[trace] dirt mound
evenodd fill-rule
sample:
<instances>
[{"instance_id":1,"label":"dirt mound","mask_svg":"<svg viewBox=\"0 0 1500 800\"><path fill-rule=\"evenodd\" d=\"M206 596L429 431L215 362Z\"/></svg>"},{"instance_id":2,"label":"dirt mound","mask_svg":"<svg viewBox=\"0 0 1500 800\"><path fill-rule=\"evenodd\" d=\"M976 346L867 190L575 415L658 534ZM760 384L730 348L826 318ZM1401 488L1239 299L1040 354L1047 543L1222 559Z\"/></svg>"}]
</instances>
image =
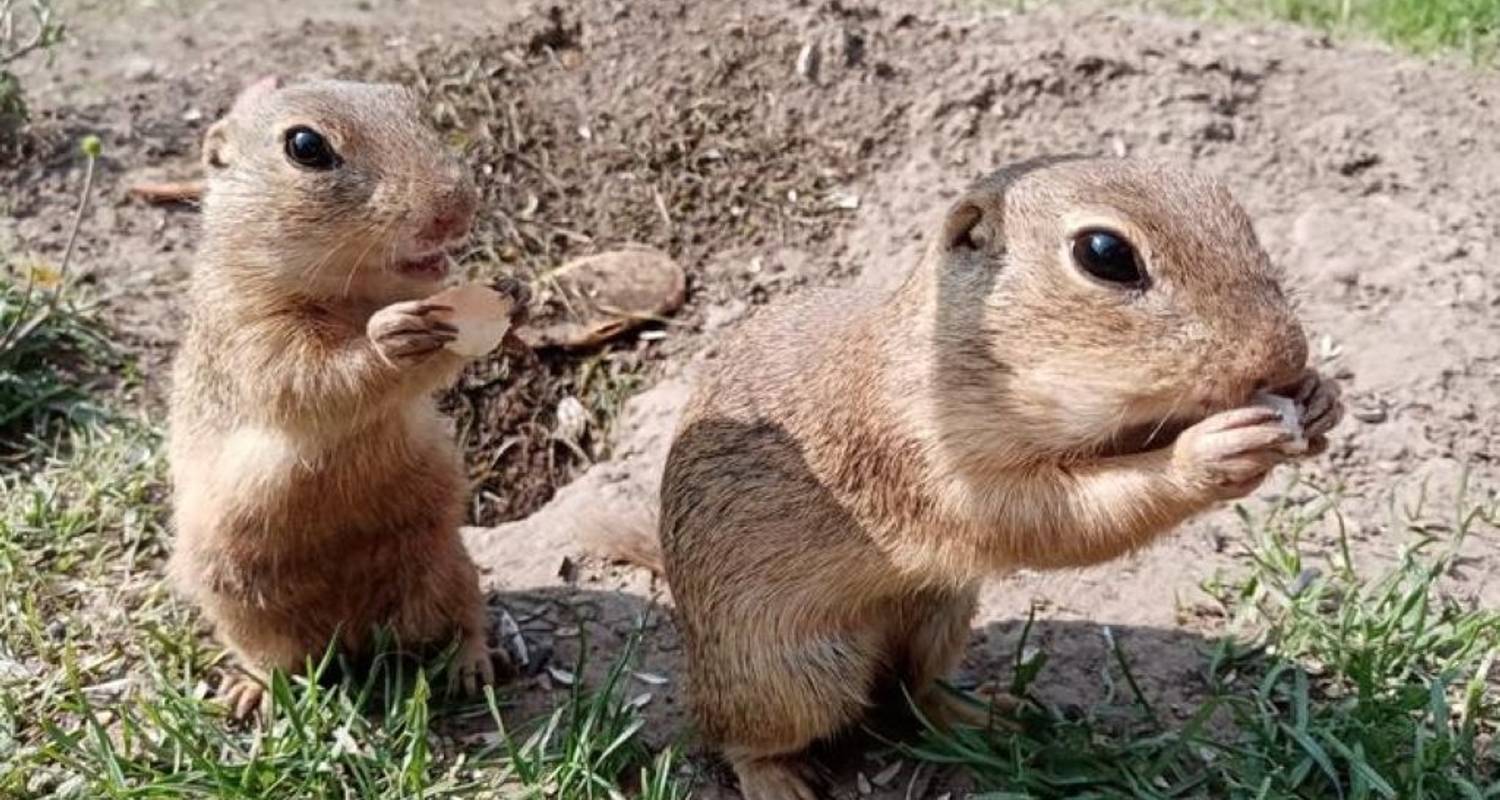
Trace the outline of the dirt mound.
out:
<instances>
[{"instance_id":1,"label":"dirt mound","mask_svg":"<svg viewBox=\"0 0 1500 800\"><path fill-rule=\"evenodd\" d=\"M597 2L532 16L495 33L418 48L375 76L414 86L427 98L435 123L475 166L485 201L469 261L480 271L521 274L539 284L537 317L558 313L565 300L548 275L569 258L626 242L648 243L671 253L686 266L701 301L703 263L726 247L811 246L824 241L852 207L848 187L899 140L892 126L877 124L884 113L878 98L848 93L831 103L816 81L862 79L879 71L859 58L853 32L813 75L795 68L808 40L799 26L780 14L742 13L710 36L702 17L664 3L625 8ZM552 420L557 405L575 396L590 413L591 429L605 429L644 365L668 348L626 342L587 356L543 354L536 368L516 371L513 364L481 364L466 378L452 403L475 468L477 521L488 522L525 515L574 475L583 457L602 455L601 437L585 435L582 442L559 442ZM689 306L686 323L702 312L702 302Z\"/></svg>"},{"instance_id":2,"label":"dirt mound","mask_svg":"<svg viewBox=\"0 0 1500 800\"><path fill-rule=\"evenodd\" d=\"M7 232L40 258L54 254L63 236L58 224L78 187L72 140L78 131L99 131L107 147L98 182L103 199L85 227L78 257L151 372L162 371L180 323L173 295L189 269L197 221L190 208L154 208L126 199L125 186L142 175L191 176L202 129L223 110L245 76L263 73L266 48L285 53L282 74L399 81L416 87L428 101L433 121L472 162L486 202L465 263L477 277L516 274L536 282L539 318L558 313L566 300L547 276L569 258L633 241L664 249L688 270L690 300L671 327L584 353L545 353L523 363L501 356L475 366L447 400L469 453L475 487L474 520L488 524L525 515L606 450L604 436L623 398L647 381L656 361L693 348L688 332L703 322L724 324L718 306L755 304L810 279L828 280L841 272L800 259L788 270L783 253L827 252L832 231L851 220L860 200L853 187L903 144L902 108L883 89L896 74L888 65L866 57L866 25L880 16L831 6L785 14L771 8L709 14L685 5L591 2L500 17L494 29L466 36L452 23L396 32L372 17L338 13L267 33L260 42L230 37L215 50L181 38L171 45L202 60L176 72L164 62L127 59L127 91L110 97L85 97L73 108L42 106L15 166L0 179L14 199ZM556 409L579 400L588 420L580 436L556 436Z\"/></svg>"}]
</instances>

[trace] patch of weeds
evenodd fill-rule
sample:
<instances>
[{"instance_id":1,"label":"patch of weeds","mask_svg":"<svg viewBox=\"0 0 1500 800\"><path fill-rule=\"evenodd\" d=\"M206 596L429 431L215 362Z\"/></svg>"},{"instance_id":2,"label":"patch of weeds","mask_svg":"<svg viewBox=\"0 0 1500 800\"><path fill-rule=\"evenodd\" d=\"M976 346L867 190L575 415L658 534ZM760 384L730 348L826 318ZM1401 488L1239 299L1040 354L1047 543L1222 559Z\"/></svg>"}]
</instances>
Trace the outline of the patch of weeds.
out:
<instances>
[{"instance_id":1,"label":"patch of weeds","mask_svg":"<svg viewBox=\"0 0 1500 800\"><path fill-rule=\"evenodd\" d=\"M1267 18L1283 20L1334 33L1362 32L1372 34L1394 44L1419 52L1450 50L1464 53L1476 64L1492 64L1500 44L1500 0L1172 0L1168 6L1239 18Z\"/></svg>"},{"instance_id":2,"label":"patch of weeds","mask_svg":"<svg viewBox=\"0 0 1500 800\"><path fill-rule=\"evenodd\" d=\"M491 698L492 715L499 732L513 797L538 800L542 798L620 798L622 786L633 782L637 796L647 800L672 800L686 796L686 788L675 775L675 752L669 747L653 757L639 735L646 724L639 711L652 698L648 693L626 697L626 678L641 636L639 627L622 654L611 666L599 687L587 692L575 683L567 699L546 717L531 726L532 731L520 742L507 730ZM585 674L582 654L573 674ZM580 655L587 650L586 643L580 646Z\"/></svg>"},{"instance_id":3,"label":"patch of weeds","mask_svg":"<svg viewBox=\"0 0 1500 800\"><path fill-rule=\"evenodd\" d=\"M525 727L536 730L520 743L506 730L494 690L486 690L487 707L439 702L434 687L444 685L442 663L419 665L389 650L359 677L346 670L338 681L328 681L332 653L299 677L272 674L270 714L258 727L239 728L225 720L192 660L179 660L175 668L152 656L145 660L150 679L124 702L100 703L72 681L57 705L74 724L43 723L48 737L39 754L74 777L64 788L81 797L370 798L621 798L629 784L643 797L669 800L684 797L670 749L653 756L638 737L643 727L639 700L622 698L623 677L632 658L633 646L611 668L603 685L593 691L578 686L550 716ZM474 748L473 737L455 734L487 711L499 730L487 747Z\"/></svg>"},{"instance_id":4,"label":"patch of weeds","mask_svg":"<svg viewBox=\"0 0 1500 800\"><path fill-rule=\"evenodd\" d=\"M91 305L73 298L62 299L38 324L26 325L17 321L26 307L24 286L0 273L0 333L17 324L15 340L0 340L0 431L0 453L17 450L29 438L45 438L59 420L70 419L79 423L104 416L104 410L93 398L93 387L112 365L122 365Z\"/></svg>"},{"instance_id":5,"label":"patch of weeds","mask_svg":"<svg viewBox=\"0 0 1500 800\"><path fill-rule=\"evenodd\" d=\"M64 27L56 18L53 0L26 0L19 9L17 0L0 0L0 149L9 149L14 143L21 128L28 120L28 109L20 81L11 70L11 65L36 52L47 52L63 40Z\"/></svg>"},{"instance_id":6,"label":"patch of weeds","mask_svg":"<svg viewBox=\"0 0 1500 800\"><path fill-rule=\"evenodd\" d=\"M466 797L491 787L499 766L471 758L438 735L433 726L443 718L443 709L435 703L427 670L393 654L377 659L362 679L329 683L325 677L334 660L331 653L301 677L275 672L268 687L272 700L268 717L257 727L239 729L225 720L221 706L207 698L207 685L187 661L170 670L154 659L147 659L150 688L136 693L124 703L98 704L77 688L68 691L62 707L80 723L68 726L50 724L44 753L81 780L83 796L215 797L226 798L307 797Z\"/></svg>"},{"instance_id":7,"label":"patch of weeds","mask_svg":"<svg viewBox=\"0 0 1500 800\"><path fill-rule=\"evenodd\" d=\"M213 696L209 678L222 657L206 643L188 611L171 600L160 583L161 512L130 489L108 492L130 502L104 509L50 495L17 504L13 512L62 506L69 517L101 519L108 529L77 530L75 551L68 558L34 559L22 568L38 584L66 584L78 594L63 602L32 586L7 586L5 596L19 601L21 613L8 608L3 651L12 669L0 683L0 796L174 798L516 797L516 781L534 798L623 798L626 785L640 789L640 796L670 800L683 797L670 750L654 756L641 741L640 701L622 699L622 686L635 644L613 665L600 689L575 688L554 714L524 728L538 731L524 742L514 741L503 727L481 747L471 733L485 718L502 719L493 691L482 706L445 700L447 654L422 665L386 643L367 669L351 670L328 655L301 675L272 674L267 718L252 727L232 723ZM153 457L139 460L122 486L151 486L157 483ZM81 448L103 473L122 475L106 450ZM153 543L132 555L102 543L135 538ZM124 536L128 507L147 521L138 537ZM93 482L71 463L57 474L82 486ZM38 543L35 538L8 542L7 557ZM111 575L115 564L134 564L129 575ZM119 585L117 596L103 597L110 585ZM64 633L50 631L60 621Z\"/></svg>"},{"instance_id":8,"label":"patch of weeds","mask_svg":"<svg viewBox=\"0 0 1500 800\"><path fill-rule=\"evenodd\" d=\"M87 161L85 179L62 260L55 266L38 262L25 265L21 279L13 276L9 270L0 270L0 457L18 449L21 437L44 438L60 419L98 416L100 408L90 400L92 385L103 375L122 366L92 308L81 301L68 285L68 268L93 185L94 166L101 151L97 137L86 137L80 148Z\"/></svg>"},{"instance_id":9,"label":"patch of weeds","mask_svg":"<svg viewBox=\"0 0 1500 800\"><path fill-rule=\"evenodd\" d=\"M1014 735L969 729L942 731L928 727L921 742L904 749L916 759L964 767L993 798L1434 798L1500 798L1500 769L1490 743L1500 719L1493 693L1493 665L1500 652L1500 611L1464 607L1437 588L1457 561L1459 548L1477 526L1500 524L1500 507L1492 496L1481 506L1468 505L1461 495L1458 513L1438 524L1414 514L1398 527L1417 537L1391 569L1370 579L1356 571L1342 537L1343 521L1331 504L1308 510L1281 504L1259 519L1243 516L1254 533L1253 570L1240 584L1215 587L1236 621L1235 634L1218 643L1204 672L1209 696L1181 726L1162 725L1131 676L1128 658L1109 640L1119 673L1131 690L1128 703L1109 702L1078 717L1048 706L1030 691L1046 655L1029 655L1023 634L1011 690L1028 699L1017 719L1023 729ZM1344 546L1325 572L1307 564L1299 547L1303 533L1324 522L1337 526Z\"/></svg>"}]
</instances>

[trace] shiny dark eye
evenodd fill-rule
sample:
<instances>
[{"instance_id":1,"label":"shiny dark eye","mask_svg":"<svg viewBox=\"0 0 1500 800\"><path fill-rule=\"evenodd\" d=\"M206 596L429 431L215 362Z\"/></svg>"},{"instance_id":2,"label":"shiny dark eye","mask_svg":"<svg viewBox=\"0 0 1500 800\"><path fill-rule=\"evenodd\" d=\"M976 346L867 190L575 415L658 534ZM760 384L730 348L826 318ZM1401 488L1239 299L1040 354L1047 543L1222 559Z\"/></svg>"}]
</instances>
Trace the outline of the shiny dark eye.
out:
<instances>
[{"instance_id":1,"label":"shiny dark eye","mask_svg":"<svg viewBox=\"0 0 1500 800\"><path fill-rule=\"evenodd\" d=\"M1072 247L1072 256L1079 269L1099 280L1120 285L1136 285L1142 283L1144 278L1134 247L1121 235L1108 230L1093 229L1080 232L1074 239Z\"/></svg>"},{"instance_id":2,"label":"shiny dark eye","mask_svg":"<svg viewBox=\"0 0 1500 800\"><path fill-rule=\"evenodd\" d=\"M339 159L322 134L308 127L298 126L287 130L285 136L285 152L292 162L300 166L317 170L331 170L339 164Z\"/></svg>"}]
</instances>

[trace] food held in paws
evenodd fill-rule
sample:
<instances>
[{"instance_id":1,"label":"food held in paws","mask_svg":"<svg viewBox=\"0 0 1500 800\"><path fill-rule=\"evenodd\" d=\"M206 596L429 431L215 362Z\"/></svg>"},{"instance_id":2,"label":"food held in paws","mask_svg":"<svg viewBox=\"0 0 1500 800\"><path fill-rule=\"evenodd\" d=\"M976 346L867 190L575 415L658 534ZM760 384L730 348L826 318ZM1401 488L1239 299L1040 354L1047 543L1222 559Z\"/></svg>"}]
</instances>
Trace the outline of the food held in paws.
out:
<instances>
[{"instance_id":1,"label":"food held in paws","mask_svg":"<svg viewBox=\"0 0 1500 800\"><path fill-rule=\"evenodd\" d=\"M1284 452L1295 455L1305 453L1309 446L1303 430L1301 410L1295 400L1291 398L1262 391L1254 398L1256 403L1274 409L1278 414L1284 427L1295 436L1282 448Z\"/></svg>"},{"instance_id":2,"label":"food held in paws","mask_svg":"<svg viewBox=\"0 0 1500 800\"><path fill-rule=\"evenodd\" d=\"M455 338L445 346L453 352L466 357L475 358L489 353L500 344L511 324L514 300L482 284L469 284L446 290L429 298L429 302L451 308L434 315L458 329Z\"/></svg>"}]
</instances>

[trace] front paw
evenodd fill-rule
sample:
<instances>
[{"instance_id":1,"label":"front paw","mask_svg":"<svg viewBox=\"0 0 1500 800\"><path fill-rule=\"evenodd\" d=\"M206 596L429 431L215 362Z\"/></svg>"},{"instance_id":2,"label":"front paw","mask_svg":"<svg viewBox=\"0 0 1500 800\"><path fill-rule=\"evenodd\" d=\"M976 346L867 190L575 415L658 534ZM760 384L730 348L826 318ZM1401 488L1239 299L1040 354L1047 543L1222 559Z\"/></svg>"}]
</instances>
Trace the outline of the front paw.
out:
<instances>
[{"instance_id":1,"label":"front paw","mask_svg":"<svg viewBox=\"0 0 1500 800\"><path fill-rule=\"evenodd\" d=\"M489 287L494 291L510 300L511 304L510 320L513 326L521 325L529 319L529 308L532 298L532 293L528 285L517 279L509 277L503 277L494 281Z\"/></svg>"},{"instance_id":2,"label":"front paw","mask_svg":"<svg viewBox=\"0 0 1500 800\"><path fill-rule=\"evenodd\" d=\"M1313 370L1308 370L1297 385L1288 389L1285 393L1294 399L1300 411L1303 434L1308 443L1307 455L1315 455L1327 449L1326 434L1341 421L1344 411L1340 388L1337 383Z\"/></svg>"},{"instance_id":3,"label":"front paw","mask_svg":"<svg viewBox=\"0 0 1500 800\"><path fill-rule=\"evenodd\" d=\"M436 353L455 338L457 330L454 326L438 319L436 315L453 310L447 306L418 300L396 303L376 311L367 322L367 335L383 358L389 363L399 366L418 362Z\"/></svg>"},{"instance_id":4,"label":"front paw","mask_svg":"<svg viewBox=\"0 0 1500 800\"><path fill-rule=\"evenodd\" d=\"M1215 414L1184 431L1174 445L1172 455L1173 467L1181 482L1192 490L1206 492L1213 500L1228 500L1246 496L1260 484L1272 468L1288 459L1287 446L1297 438L1296 432L1286 427L1276 409L1262 406L1251 406Z\"/></svg>"}]
</instances>

